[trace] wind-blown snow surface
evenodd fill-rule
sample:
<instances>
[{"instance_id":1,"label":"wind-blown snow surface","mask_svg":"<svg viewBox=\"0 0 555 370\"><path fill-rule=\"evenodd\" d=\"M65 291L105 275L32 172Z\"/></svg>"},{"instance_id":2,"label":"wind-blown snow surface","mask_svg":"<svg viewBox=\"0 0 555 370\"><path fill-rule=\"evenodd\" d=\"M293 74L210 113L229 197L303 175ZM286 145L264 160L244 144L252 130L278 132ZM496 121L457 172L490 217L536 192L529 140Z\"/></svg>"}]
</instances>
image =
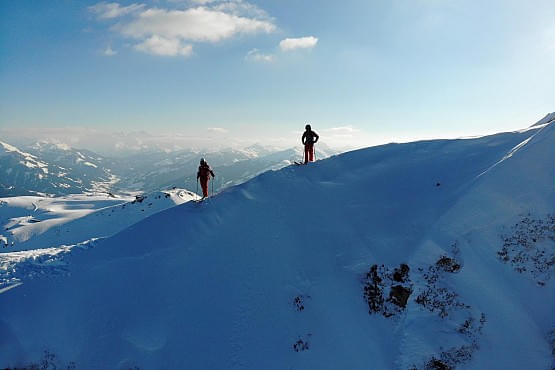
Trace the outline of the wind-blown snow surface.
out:
<instances>
[{"instance_id":1,"label":"wind-blown snow surface","mask_svg":"<svg viewBox=\"0 0 555 370\"><path fill-rule=\"evenodd\" d=\"M72 195L61 197L31 197L27 196L6 198L0 198L0 253L52 247L74 244L94 238L100 238L110 236L153 214L174 206L199 198L196 194L183 189L176 189L169 190L141 195L136 199L132 197L118 198L100 195Z\"/></svg>"},{"instance_id":2,"label":"wind-blown snow surface","mask_svg":"<svg viewBox=\"0 0 555 370\"><path fill-rule=\"evenodd\" d=\"M71 254L69 277L62 274L23 280L23 284L0 294L0 366L21 366L39 361L44 349L56 355L61 363L73 361L78 368L93 368L292 369L357 369L424 368L440 362L468 369L550 369L554 323L553 264L536 273L539 257L531 253L541 249L547 257L553 256L555 234L549 218L555 211L555 128L553 124L536 129L467 140L442 140L380 146L348 153L305 166L291 166L277 172L268 172L202 203L190 202L156 214L85 251ZM411 291L405 307L392 305L386 285L395 280ZM364 297L372 283L387 301L374 312ZM519 258L502 260L503 247L511 257L522 238L528 241ZM407 278L387 274L404 263L410 267ZM374 263L381 279L367 273Z\"/></svg>"}]
</instances>

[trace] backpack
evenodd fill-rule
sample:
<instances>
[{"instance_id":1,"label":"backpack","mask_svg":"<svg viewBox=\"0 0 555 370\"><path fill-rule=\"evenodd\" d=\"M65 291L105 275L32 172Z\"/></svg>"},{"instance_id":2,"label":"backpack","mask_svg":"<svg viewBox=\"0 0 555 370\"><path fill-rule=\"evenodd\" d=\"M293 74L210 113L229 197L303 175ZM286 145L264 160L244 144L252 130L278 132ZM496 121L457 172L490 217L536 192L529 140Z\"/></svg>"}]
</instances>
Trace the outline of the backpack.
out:
<instances>
[{"instance_id":1,"label":"backpack","mask_svg":"<svg viewBox=\"0 0 555 370\"><path fill-rule=\"evenodd\" d=\"M198 173L199 177L204 178L208 178L211 172L211 170L208 164L202 164L204 165L200 165L199 168Z\"/></svg>"}]
</instances>

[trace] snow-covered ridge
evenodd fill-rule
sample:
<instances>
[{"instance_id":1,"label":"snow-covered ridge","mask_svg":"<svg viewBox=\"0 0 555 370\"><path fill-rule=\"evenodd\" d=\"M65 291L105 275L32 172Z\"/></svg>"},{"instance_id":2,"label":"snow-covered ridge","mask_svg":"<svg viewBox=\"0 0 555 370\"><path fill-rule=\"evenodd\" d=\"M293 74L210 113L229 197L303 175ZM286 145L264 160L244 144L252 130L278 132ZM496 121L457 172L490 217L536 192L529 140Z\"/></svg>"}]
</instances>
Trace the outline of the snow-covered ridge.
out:
<instances>
[{"instance_id":1,"label":"snow-covered ridge","mask_svg":"<svg viewBox=\"0 0 555 370\"><path fill-rule=\"evenodd\" d=\"M532 127L537 126L544 125L552 122L555 121L555 112L547 114L544 118L543 118L533 125Z\"/></svg>"},{"instance_id":2,"label":"snow-covered ridge","mask_svg":"<svg viewBox=\"0 0 555 370\"><path fill-rule=\"evenodd\" d=\"M75 150L64 145L43 143L38 143L29 147L25 152L7 143L0 143L0 196L31 195L63 195L75 193L93 192L101 190L106 191L120 180L105 165L105 160L93 153Z\"/></svg>"},{"instance_id":3,"label":"snow-covered ridge","mask_svg":"<svg viewBox=\"0 0 555 370\"><path fill-rule=\"evenodd\" d=\"M21 151L17 148L11 145L0 141L0 144L3 148L5 152L14 152L19 154L24 157L32 158L36 158L36 157L28 153L23 152Z\"/></svg>"},{"instance_id":4,"label":"snow-covered ridge","mask_svg":"<svg viewBox=\"0 0 555 370\"><path fill-rule=\"evenodd\" d=\"M41 169L44 173L48 173L48 165L41 161L37 160L37 157L29 153L24 152L13 146L4 142L0 142L0 144L3 148L5 153L13 153L17 154L21 157L19 163L29 168L37 168Z\"/></svg>"},{"instance_id":5,"label":"snow-covered ridge","mask_svg":"<svg viewBox=\"0 0 555 370\"><path fill-rule=\"evenodd\" d=\"M541 369L550 367L554 303L551 259L555 246L555 225L551 225L555 202L555 124L540 129L499 134L470 140L435 140L375 147L346 153L305 166L290 166L276 172L267 172L201 203L190 202L162 211L66 260L67 273L30 279L18 273L18 285L0 295L8 304L0 306L0 318L5 340L0 342L1 366L23 366L39 362L45 348L63 363L74 362L78 368L201 368L396 369L463 368ZM543 263L540 270L529 269Z\"/></svg>"}]
</instances>

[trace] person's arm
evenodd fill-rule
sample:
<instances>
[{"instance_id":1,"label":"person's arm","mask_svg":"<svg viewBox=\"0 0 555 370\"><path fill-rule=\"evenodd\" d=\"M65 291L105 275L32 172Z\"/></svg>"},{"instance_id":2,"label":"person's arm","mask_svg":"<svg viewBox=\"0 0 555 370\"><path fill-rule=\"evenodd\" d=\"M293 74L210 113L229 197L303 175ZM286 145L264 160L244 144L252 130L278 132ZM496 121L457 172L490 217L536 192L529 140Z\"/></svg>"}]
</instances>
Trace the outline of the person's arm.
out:
<instances>
[{"instance_id":1,"label":"person's arm","mask_svg":"<svg viewBox=\"0 0 555 370\"><path fill-rule=\"evenodd\" d=\"M314 136L315 138L314 143L316 143L319 139L319 135L315 132L313 131Z\"/></svg>"},{"instance_id":2,"label":"person's arm","mask_svg":"<svg viewBox=\"0 0 555 370\"><path fill-rule=\"evenodd\" d=\"M215 177L215 176L214 172L210 169L210 172L213 178Z\"/></svg>"},{"instance_id":3,"label":"person's arm","mask_svg":"<svg viewBox=\"0 0 555 370\"><path fill-rule=\"evenodd\" d=\"M307 132L303 133L301 141L304 146L306 139L306 133Z\"/></svg>"},{"instance_id":4,"label":"person's arm","mask_svg":"<svg viewBox=\"0 0 555 370\"><path fill-rule=\"evenodd\" d=\"M197 172L197 178L196 176L197 180L198 180L200 176L200 166Z\"/></svg>"}]
</instances>

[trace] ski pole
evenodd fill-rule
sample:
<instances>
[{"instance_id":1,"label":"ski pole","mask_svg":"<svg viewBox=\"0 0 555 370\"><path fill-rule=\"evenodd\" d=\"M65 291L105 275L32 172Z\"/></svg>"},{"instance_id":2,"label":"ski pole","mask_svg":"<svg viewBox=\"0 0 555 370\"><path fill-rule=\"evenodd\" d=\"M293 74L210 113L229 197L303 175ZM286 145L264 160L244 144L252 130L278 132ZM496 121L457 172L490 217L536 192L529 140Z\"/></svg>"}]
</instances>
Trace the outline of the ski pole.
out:
<instances>
[{"instance_id":1,"label":"ski pole","mask_svg":"<svg viewBox=\"0 0 555 370\"><path fill-rule=\"evenodd\" d=\"M196 186L196 193L198 196L198 179L197 177Z\"/></svg>"},{"instance_id":2,"label":"ski pole","mask_svg":"<svg viewBox=\"0 0 555 370\"><path fill-rule=\"evenodd\" d=\"M212 180L212 197L214 194L214 177Z\"/></svg>"}]
</instances>

